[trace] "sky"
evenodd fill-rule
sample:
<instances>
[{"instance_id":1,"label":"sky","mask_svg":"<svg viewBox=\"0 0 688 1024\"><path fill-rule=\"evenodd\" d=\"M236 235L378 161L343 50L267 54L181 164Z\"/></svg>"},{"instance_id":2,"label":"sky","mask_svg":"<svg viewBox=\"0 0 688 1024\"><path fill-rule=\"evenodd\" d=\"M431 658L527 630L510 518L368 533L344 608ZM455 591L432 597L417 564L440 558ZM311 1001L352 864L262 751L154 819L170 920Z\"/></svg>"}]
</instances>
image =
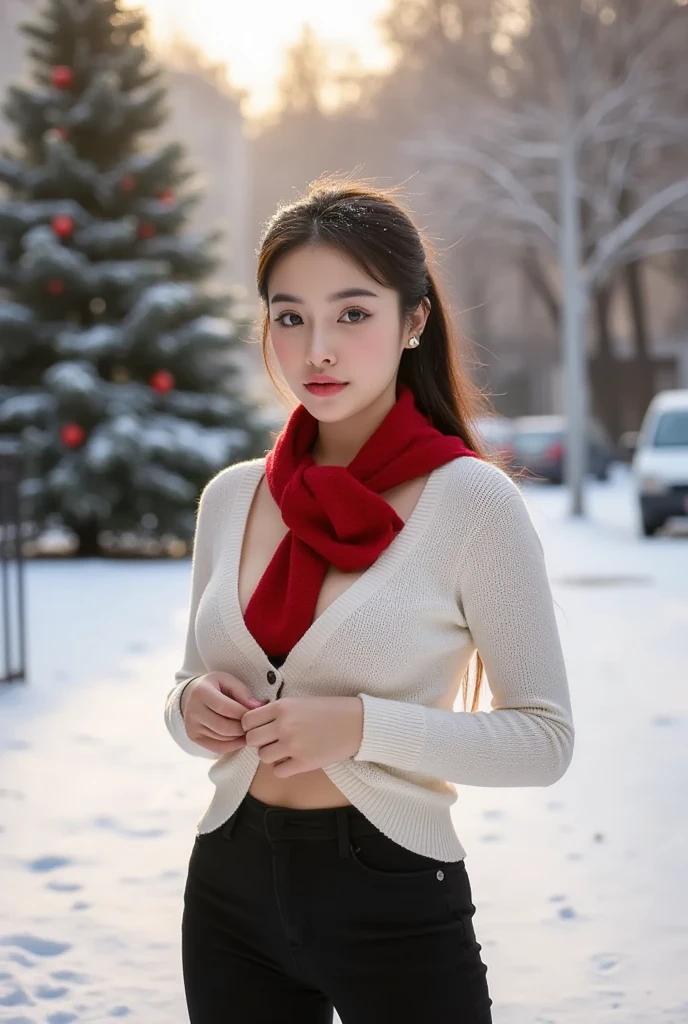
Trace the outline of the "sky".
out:
<instances>
[{"instance_id":1,"label":"sky","mask_svg":"<svg viewBox=\"0 0 688 1024\"><path fill-rule=\"evenodd\" d=\"M188 40L197 44L214 60L226 62L232 83L249 92L244 107L247 116L256 116L270 109L286 52L301 34L304 24L309 23L318 36L338 49L354 49L363 67L378 68L385 66L387 54L375 26L376 18L388 7L388 0L348 0L342 5L323 0L245 0L241 3L220 3L215 0L145 0L143 5L149 13L152 30L162 39L180 29Z\"/></svg>"}]
</instances>

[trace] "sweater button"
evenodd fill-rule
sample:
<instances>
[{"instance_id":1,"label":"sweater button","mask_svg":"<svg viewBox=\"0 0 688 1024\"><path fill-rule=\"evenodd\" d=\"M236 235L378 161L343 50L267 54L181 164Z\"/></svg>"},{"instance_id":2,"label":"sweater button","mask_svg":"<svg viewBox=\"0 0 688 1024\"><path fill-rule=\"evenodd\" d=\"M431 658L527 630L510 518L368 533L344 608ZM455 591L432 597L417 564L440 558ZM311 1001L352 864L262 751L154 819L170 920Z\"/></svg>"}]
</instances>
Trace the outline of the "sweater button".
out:
<instances>
[{"instance_id":1,"label":"sweater button","mask_svg":"<svg viewBox=\"0 0 688 1024\"><path fill-rule=\"evenodd\" d=\"M267 680L269 684L275 684L277 679L275 671L271 669L267 673Z\"/></svg>"}]
</instances>

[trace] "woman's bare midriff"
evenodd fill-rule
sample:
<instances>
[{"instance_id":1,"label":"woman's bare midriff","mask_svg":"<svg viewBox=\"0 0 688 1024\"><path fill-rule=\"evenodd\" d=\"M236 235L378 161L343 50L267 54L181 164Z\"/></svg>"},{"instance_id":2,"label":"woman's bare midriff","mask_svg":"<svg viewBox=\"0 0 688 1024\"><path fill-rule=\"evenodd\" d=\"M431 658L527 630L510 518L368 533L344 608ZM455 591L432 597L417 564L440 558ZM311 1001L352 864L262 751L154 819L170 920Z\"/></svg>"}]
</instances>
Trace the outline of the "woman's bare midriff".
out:
<instances>
[{"instance_id":1,"label":"woman's bare midriff","mask_svg":"<svg viewBox=\"0 0 688 1024\"><path fill-rule=\"evenodd\" d=\"M240 559L238 579L239 602L243 614L257 585L280 542L288 531L263 476L254 496L247 520ZM321 769L302 773L283 779L275 777L271 765L260 763L248 793L269 805L303 809L314 809L347 805L351 803ZM405 522L412 513L428 479L428 475L423 475L381 495ZM318 618L333 601L359 578L361 572L343 573L330 566L323 582L314 613L314 619Z\"/></svg>"},{"instance_id":2,"label":"woman's bare midriff","mask_svg":"<svg viewBox=\"0 0 688 1024\"><path fill-rule=\"evenodd\" d=\"M269 764L260 763L249 789L251 795L269 805L301 809L314 809L348 805L350 802L328 777L322 769L306 772L284 779L275 777Z\"/></svg>"}]
</instances>

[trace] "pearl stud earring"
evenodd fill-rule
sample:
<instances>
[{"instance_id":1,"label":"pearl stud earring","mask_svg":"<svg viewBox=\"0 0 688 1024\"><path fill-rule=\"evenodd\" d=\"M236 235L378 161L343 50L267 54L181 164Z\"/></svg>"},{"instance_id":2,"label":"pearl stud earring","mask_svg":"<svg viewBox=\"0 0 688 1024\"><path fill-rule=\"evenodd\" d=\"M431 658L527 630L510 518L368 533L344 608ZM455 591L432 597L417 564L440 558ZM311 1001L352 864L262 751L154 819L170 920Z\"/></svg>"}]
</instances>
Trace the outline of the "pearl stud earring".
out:
<instances>
[{"instance_id":1,"label":"pearl stud earring","mask_svg":"<svg viewBox=\"0 0 688 1024\"><path fill-rule=\"evenodd\" d=\"M418 338L417 337L413 337L409 339L408 345L410 348L414 348L418 346L420 343Z\"/></svg>"}]
</instances>

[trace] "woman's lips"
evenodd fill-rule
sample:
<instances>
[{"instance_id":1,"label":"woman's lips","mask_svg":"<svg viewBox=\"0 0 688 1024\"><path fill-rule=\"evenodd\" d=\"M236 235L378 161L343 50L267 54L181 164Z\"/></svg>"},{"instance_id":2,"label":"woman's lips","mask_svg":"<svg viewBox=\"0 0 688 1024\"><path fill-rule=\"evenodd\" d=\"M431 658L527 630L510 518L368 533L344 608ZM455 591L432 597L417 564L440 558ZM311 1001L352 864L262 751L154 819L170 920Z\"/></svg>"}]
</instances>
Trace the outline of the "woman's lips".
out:
<instances>
[{"instance_id":1,"label":"woman's lips","mask_svg":"<svg viewBox=\"0 0 688 1024\"><path fill-rule=\"evenodd\" d=\"M309 393L321 397L329 397L340 393L347 385L347 383L333 384L314 383L312 384L306 384L305 386Z\"/></svg>"}]
</instances>

